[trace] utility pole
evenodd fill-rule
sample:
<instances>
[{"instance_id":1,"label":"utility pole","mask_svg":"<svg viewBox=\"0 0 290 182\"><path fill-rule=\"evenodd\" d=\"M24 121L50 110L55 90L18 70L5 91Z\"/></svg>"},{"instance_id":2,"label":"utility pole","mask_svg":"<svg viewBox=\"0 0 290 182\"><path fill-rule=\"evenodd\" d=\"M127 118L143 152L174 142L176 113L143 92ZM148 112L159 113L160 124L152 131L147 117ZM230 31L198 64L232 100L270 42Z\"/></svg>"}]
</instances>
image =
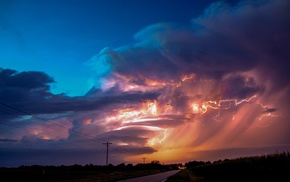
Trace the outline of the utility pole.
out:
<instances>
[{"instance_id":1,"label":"utility pole","mask_svg":"<svg viewBox=\"0 0 290 182\"><path fill-rule=\"evenodd\" d=\"M145 164L145 160L148 158L143 157L145 158L141 158L143 159L143 164Z\"/></svg>"},{"instance_id":2,"label":"utility pole","mask_svg":"<svg viewBox=\"0 0 290 182\"><path fill-rule=\"evenodd\" d=\"M106 166L108 166L108 149L110 144L113 144L108 142L102 144L106 145L107 148L106 153Z\"/></svg>"}]
</instances>

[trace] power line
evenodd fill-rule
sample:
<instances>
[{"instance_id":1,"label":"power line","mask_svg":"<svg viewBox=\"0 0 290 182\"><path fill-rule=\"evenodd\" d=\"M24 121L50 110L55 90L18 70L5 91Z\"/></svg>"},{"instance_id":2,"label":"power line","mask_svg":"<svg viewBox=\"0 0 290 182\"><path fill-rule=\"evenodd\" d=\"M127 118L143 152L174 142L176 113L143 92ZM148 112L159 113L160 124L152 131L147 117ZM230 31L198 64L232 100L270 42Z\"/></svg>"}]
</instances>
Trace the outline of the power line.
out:
<instances>
[{"instance_id":1,"label":"power line","mask_svg":"<svg viewBox=\"0 0 290 182\"><path fill-rule=\"evenodd\" d=\"M107 148L106 153L106 166L108 166L108 149L110 144L113 144L108 142L102 144L106 145Z\"/></svg>"},{"instance_id":2,"label":"power line","mask_svg":"<svg viewBox=\"0 0 290 182\"><path fill-rule=\"evenodd\" d=\"M11 127L17 128L19 129L23 129L28 131L31 132L30 129L36 129L33 127L29 126L29 128L26 128L22 126L10 125L12 124L4 123L0 122L1 125L5 125ZM16 117L19 117L19 115L13 114L9 112L1 110L0 111L2 113ZM49 133L48 134L48 135L53 136L53 135ZM55 135L54 136L59 137L61 136ZM44 124L42 123L41 123L39 124ZM60 129L59 131L61 131Z\"/></svg>"},{"instance_id":3,"label":"power line","mask_svg":"<svg viewBox=\"0 0 290 182\"><path fill-rule=\"evenodd\" d=\"M91 137L94 138L93 136L83 133L73 129L67 127L56 123L52 122L48 120L35 115L30 113L17 108L4 103L0 102L0 104L6 107L14 110L19 112L33 117L38 119L49 123L65 129L69 131L71 131L87 137ZM5 113L11 115L13 114Z\"/></svg>"},{"instance_id":4,"label":"power line","mask_svg":"<svg viewBox=\"0 0 290 182\"><path fill-rule=\"evenodd\" d=\"M1 110L0 111L1 112L5 114L17 117L19 117L19 115L13 114L9 112Z\"/></svg>"},{"instance_id":5,"label":"power line","mask_svg":"<svg viewBox=\"0 0 290 182\"><path fill-rule=\"evenodd\" d=\"M102 142L105 142L105 139L100 138L92 136L82 132L72 129L69 128L64 126L48 120L35 115L23 110L7 104L2 102L0 102L0 104L8 108L15 110L19 112L33 117L38 119L49 123L65 129L87 137L94 138L92 139L98 140ZM126 153L134 154L133 152L126 150L128 149L121 148L116 149L120 151L122 151ZM13 116L20 117L17 115L5 112L0 110L0 112L2 112ZM26 129L26 130L28 129L24 128L22 129ZM18 128L20 128L19 126Z\"/></svg>"},{"instance_id":6,"label":"power line","mask_svg":"<svg viewBox=\"0 0 290 182\"><path fill-rule=\"evenodd\" d=\"M103 141L101 142L105 141L104 139L92 136L82 132L72 129L71 129L67 127L48 120L40 117L38 116L23 110L10 105L6 104L2 102L0 102L0 105L2 105L6 107L24 114L27 115L31 116L39 120L41 120L51 124L67 130L70 131L77 133L77 134L92 138L96 140ZM112 144L113 143L105 142L107 143L102 143L107 146L107 149L106 154L107 152L106 159L106 165L108 165L108 149L110 144ZM29 132L28 128L21 127L13 125L5 124L0 122L0 124L12 127L28 130ZM123 148L119 148L117 150L122 151L125 153L133 154L134 156L134 153ZM13 114L2 110L2 112L0 109L0 112L7 114L12 116L19 117L19 115ZM141 151L141 149L138 149L138 151ZM144 161L145 163L145 160Z\"/></svg>"},{"instance_id":7,"label":"power line","mask_svg":"<svg viewBox=\"0 0 290 182\"><path fill-rule=\"evenodd\" d=\"M0 123L1 125L5 125L11 127L22 129L23 129L30 131L26 128L17 126L8 124L6 123Z\"/></svg>"},{"instance_id":8,"label":"power line","mask_svg":"<svg viewBox=\"0 0 290 182\"><path fill-rule=\"evenodd\" d=\"M17 108L4 103L1 103L0 101L0 104L6 107L17 111L24 114L29 115L40 120L50 123L59 127L64 128L67 130L69 130L82 135L88 137L104 142L105 140L101 138L96 137L80 132L76 130L71 129L62 125L52 122L48 120L35 115ZM123 148L119 148L116 150L122 151L126 153L135 154ZM0 112L2 112L6 114L8 114L12 116L19 117L19 115L12 114L5 111L1 111L0 109ZM9 127L21 128L26 130L29 131L27 128L21 127L17 127L12 125L4 124L3 125L11 126Z\"/></svg>"},{"instance_id":9,"label":"power line","mask_svg":"<svg viewBox=\"0 0 290 182\"><path fill-rule=\"evenodd\" d=\"M145 164L145 160L148 158L144 157L142 158L143 160L143 164Z\"/></svg>"}]
</instances>

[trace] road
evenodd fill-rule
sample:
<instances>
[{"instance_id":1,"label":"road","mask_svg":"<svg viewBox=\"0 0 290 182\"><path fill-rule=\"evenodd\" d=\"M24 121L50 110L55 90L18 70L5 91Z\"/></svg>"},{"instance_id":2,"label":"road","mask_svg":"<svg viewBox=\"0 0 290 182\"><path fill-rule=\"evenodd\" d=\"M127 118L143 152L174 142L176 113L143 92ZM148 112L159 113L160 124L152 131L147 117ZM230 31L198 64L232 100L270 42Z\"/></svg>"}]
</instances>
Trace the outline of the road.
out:
<instances>
[{"instance_id":1,"label":"road","mask_svg":"<svg viewBox=\"0 0 290 182\"><path fill-rule=\"evenodd\" d=\"M162 182L166 181L167 178L179 172L181 170L172 170L174 171L170 171L156 174L144 176L142 177L135 178L119 181L120 182Z\"/></svg>"}]
</instances>

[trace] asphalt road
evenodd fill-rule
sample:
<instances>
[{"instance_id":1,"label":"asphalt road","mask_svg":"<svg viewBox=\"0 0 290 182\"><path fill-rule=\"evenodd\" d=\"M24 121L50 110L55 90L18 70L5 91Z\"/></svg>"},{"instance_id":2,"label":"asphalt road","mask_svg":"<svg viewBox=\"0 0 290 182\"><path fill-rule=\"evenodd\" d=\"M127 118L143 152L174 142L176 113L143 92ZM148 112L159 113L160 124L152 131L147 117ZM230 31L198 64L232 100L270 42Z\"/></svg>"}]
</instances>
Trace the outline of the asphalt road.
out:
<instances>
[{"instance_id":1,"label":"asphalt road","mask_svg":"<svg viewBox=\"0 0 290 182\"><path fill-rule=\"evenodd\" d=\"M179 170L175 170L171 171L155 174L141 177L135 178L119 181L120 182L162 182L166 181L167 178L179 172Z\"/></svg>"}]
</instances>

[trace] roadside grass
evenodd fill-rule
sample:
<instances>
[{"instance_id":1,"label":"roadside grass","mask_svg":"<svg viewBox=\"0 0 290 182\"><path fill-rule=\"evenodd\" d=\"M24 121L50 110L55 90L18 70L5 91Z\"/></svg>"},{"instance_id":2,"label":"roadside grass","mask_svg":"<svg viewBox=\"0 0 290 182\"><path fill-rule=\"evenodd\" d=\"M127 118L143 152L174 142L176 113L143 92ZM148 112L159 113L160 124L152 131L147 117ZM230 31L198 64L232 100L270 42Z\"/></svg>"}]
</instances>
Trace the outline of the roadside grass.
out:
<instances>
[{"instance_id":1,"label":"roadside grass","mask_svg":"<svg viewBox=\"0 0 290 182\"><path fill-rule=\"evenodd\" d=\"M14 170L8 169L0 169L0 174L1 182L14 182L25 181L34 182L38 181L47 182L68 182L66 181L73 182L113 182L127 179L134 178L157 173L164 172L164 170L134 170L112 171L73 171L51 170L46 170L44 174L42 170L34 170L12 169Z\"/></svg>"},{"instance_id":2,"label":"roadside grass","mask_svg":"<svg viewBox=\"0 0 290 182\"><path fill-rule=\"evenodd\" d=\"M41 181L42 182L113 182L133 178L164 172L173 170L178 169L178 164L161 165L160 162L155 160L150 163L142 164L138 164L134 165L130 164L125 165L124 163L115 166L111 164L107 166L88 164L84 166L78 164L67 166L62 165L60 166L43 166L39 165L25 166L24 165L17 168L10 168L0 167L0 176L1 182L17 182L22 181L37 182Z\"/></svg>"},{"instance_id":3,"label":"roadside grass","mask_svg":"<svg viewBox=\"0 0 290 182\"><path fill-rule=\"evenodd\" d=\"M195 176L190 170L185 169L183 170L182 170L176 174L170 177L165 181L167 182L200 182L202 178L200 177Z\"/></svg>"},{"instance_id":4,"label":"roadside grass","mask_svg":"<svg viewBox=\"0 0 290 182\"><path fill-rule=\"evenodd\" d=\"M155 170L132 170L130 171L119 171L109 172L105 172L101 174L92 175L88 176L87 177L82 179L78 179L75 181L73 182L114 182L122 180L134 178L148 175L155 174L162 172L164 172L165 171Z\"/></svg>"},{"instance_id":5,"label":"roadside grass","mask_svg":"<svg viewBox=\"0 0 290 182\"><path fill-rule=\"evenodd\" d=\"M186 164L187 168L187 172L201 182L255 182L259 181L268 182L290 182L290 152L284 152L276 154L248 157L244 157L233 159L226 159L222 161L221 160L210 163L199 165L200 162L196 161L189 162ZM185 181L193 180L185 176L189 174L185 174L179 177ZM174 176L177 178L175 181L179 180L178 176Z\"/></svg>"}]
</instances>

